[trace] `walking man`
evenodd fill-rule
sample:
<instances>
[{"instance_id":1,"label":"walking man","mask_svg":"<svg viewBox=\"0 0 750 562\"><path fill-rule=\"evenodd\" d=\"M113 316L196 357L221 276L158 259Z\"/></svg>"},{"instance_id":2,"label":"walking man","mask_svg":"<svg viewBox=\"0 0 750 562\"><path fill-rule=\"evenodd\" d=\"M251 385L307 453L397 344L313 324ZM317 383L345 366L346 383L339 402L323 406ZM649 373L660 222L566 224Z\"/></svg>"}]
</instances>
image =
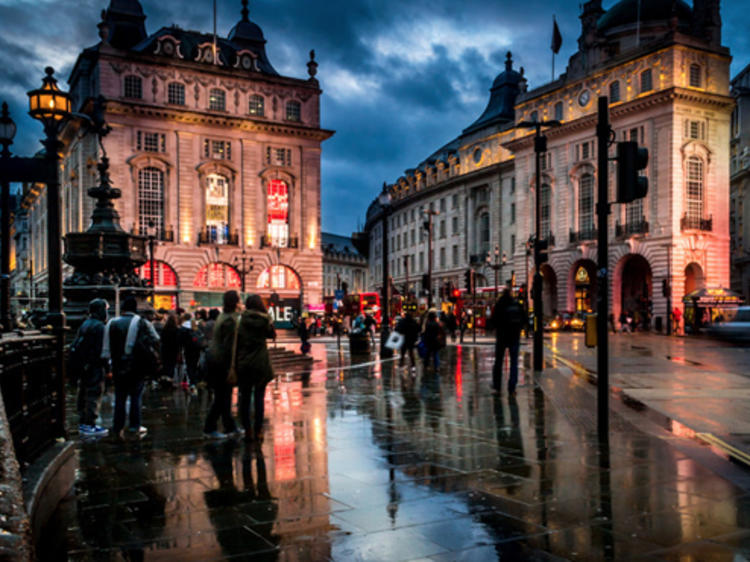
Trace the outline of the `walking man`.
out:
<instances>
[{"instance_id":1,"label":"walking man","mask_svg":"<svg viewBox=\"0 0 750 562\"><path fill-rule=\"evenodd\" d=\"M502 374L505 351L508 350L510 358L510 373L508 383L508 393L514 396L518 378L518 361L520 341L520 334L524 321L524 314L522 306L511 296L510 291L506 288L497 302L492 313L490 320L491 327L495 329L496 340L495 353L495 362L493 368L493 387L497 393L502 390Z\"/></svg>"},{"instance_id":2,"label":"walking man","mask_svg":"<svg viewBox=\"0 0 750 562\"><path fill-rule=\"evenodd\" d=\"M121 307L122 315L108 322L105 328L102 354L102 358L112 360L115 391L115 406L112 433L118 438L125 425L126 400L130 399L128 432L141 436L147 434L147 429L141 425L141 397L145 379L149 372L157 367L159 360L159 338L151 323L137 315L137 302L134 297L126 297Z\"/></svg>"},{"instance_id":3,"label":"walking man","mask_svg":"<svg viewBox=\"0 0 750 562\"><path fill-rule=\"evenodd\" d=\"M108 303L103 299L94 299L89 304L89 316L80 327L76 338L71 349L71 355L76 357L75 363L79 377L79 390L77 400L77 408L79 416L79 432L81 436L90 436L103 437L109 433L107 429L96 424L104 383L105 369L108 363L101 357Z\"/></svg>"},{"instance_id":4,"label":"walking man","mask_svg":"<svg viewBox=\"0 0 750 562\"><path fill-rule=\"evenodd\" d=\"M400 351L400 357L399 366L403 368L405 361L405 357L408 352L411 365L411 370L415 372L416 366L414 356L414 348L419 337L419 325L414 319L409 311L405 311L401 319L396 326L395 330L404 336L404 341Z\"/></svg>"}]
</instances>

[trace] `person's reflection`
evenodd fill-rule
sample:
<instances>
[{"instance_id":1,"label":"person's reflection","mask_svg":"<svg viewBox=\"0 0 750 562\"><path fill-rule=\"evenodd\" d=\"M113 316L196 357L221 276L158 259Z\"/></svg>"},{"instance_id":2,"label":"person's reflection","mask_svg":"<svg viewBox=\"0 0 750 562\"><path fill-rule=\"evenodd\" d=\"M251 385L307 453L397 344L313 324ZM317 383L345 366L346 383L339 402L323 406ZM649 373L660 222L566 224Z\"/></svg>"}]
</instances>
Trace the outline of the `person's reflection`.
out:
<instances>
[{"instance_id":1,"label":"person's reflection","mask_svg":"<svg viewBox=\"0 0 750 562\"><path fill-rule=\"evenodd\" d=\"M228 557L268 550L270 546L278 544L280 539L271 533L278 509L268 489L265 464L259 445L246 444L242 459L242 478L245 486L242 491L237 488L234 471L234 455L239 447L235 440L228 440L221 443L211 443L205 446L204 452L218 480L218 488L204 492L204 501L209 510L209 516L216 532L217 541L221 545L223 553ZM252 469L252 460L255 451L258 460L256 464L258 479L257 489L253 482ZM232 513L232 509L236 510L237 516L227 518L227 513ZM250 524L247 519L241 518L239 514L245 514L251 517ZM245 530L245 524L251 528L252 532Z\"/></svg>"},{"instance_id":2,"label":"person's reflection","mask_svg":"<svg viewBox=\"0 0 750 562\"><path fill-rule=\"evenodd\" d=\"M428 372L425 370L422 374L420 393L421 397L424 402L426 411L432 428L435 432L439 431L441 419L442 411L441 382L439 372Z\"/></svg>"},{"instance_id":3,"label":"person's reflection","mask_svg":"<svg viewBox=\"0 0 750 562\"><path fill-rule=\"evenodd\" d=\"M604 550L601 554L605 560L616 560L615 544L613 534L614 525L612 503L610 452L609 444L607 440L599 441L598 449L599 463L599 515L603 522L599 525L592 525L592 531L593 537L592 544L600 544Z\"/></svg>"},{"instance_id":4,"label":"person's reflection","mask_svg":"<svg viewBox=\"0 0 750 562\"><path fill-rule=\"evenodd\" d=\"M525 462L518 403L515 395L508 395L508 407L510 419L506 424L502 395L496 394L493 398L497 440L499 451L499 464L498 469L502 472L527 479L531 472L531 466ZM518 488L518 483L507 487L509 493L514 493Z\"/></svg>"}]
</instances>

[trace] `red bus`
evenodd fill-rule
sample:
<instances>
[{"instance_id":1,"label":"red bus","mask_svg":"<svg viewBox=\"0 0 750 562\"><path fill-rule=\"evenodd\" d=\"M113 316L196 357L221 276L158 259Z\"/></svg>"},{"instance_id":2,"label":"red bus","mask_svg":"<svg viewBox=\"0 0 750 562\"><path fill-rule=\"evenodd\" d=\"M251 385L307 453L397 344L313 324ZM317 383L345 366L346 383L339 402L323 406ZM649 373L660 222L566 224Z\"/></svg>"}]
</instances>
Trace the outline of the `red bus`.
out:
<instances>
[{"instance_id":1,"label":"red bus","mask_svg":"<svg viewBox=\"0 0 750 562\"><path fill-rule=\"evenodd\" d=\"M380 297L379 293L371 292L365 293L357 293L345 295L343 302L343 307L338 309L337 313L343 316L349 316L353 318L361 313L370 312L379 326L382 316L380 304ZM324 301L326 314L333 314L333 296L324 297Z\"/></svg>"}]
</instances>

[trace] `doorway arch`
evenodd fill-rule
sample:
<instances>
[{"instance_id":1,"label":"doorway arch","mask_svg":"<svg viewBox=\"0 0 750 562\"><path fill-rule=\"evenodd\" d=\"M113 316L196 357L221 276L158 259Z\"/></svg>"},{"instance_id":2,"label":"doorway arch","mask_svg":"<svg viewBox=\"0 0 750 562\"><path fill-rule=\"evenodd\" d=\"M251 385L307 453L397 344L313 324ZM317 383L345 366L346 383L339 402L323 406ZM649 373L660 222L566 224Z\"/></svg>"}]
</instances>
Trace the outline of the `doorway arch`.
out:
<instances>
[{"instance_id":1,"label":"doorway arch","mask_svg":"<svg viewBox=\"0 0 750 562\"><path fill-rule=\"evenodd\" d=\"M635 326L642 329L650 327L652 304L653 278L651 266L646 258L639 254L628 254L619 261L616 269L615 280L620 282L613 292L615 299L614 313L628 312L633 318Z\"/></svg>"},{"instance_id":2,"label":"doorway arch","mask_svg":"<svg viewBox=\"0 0 750 562\"><path fill-rule=\"evenodd\" d=\"M541 274L543 278L543 287L542 296L543 310L546 315L551 316L557 311L557 277L555 271L548 263L544 263L540 269Z\"/></svg>"},{"instance_id":3,"label":"doorway arch","mask_svg":"<svg viewBox=\"0 0 750 562\"><path fill-rule=\"evenodd\" d=\"M697 262L690 262L685 269L685 279L684 294L687 295L697 289L705 288L705 280L702 268Z\"/></svg>"},{"instance_id":4,"label":"doorway arch","mask_svg":"<svg viewBox=\"0 0 750 562\"><path fill-rule=\"evenodd\" d=\"M582 259L575 262L572 266L569 272L568 293L568 305L575 313L584 313L592 311L596 308L596 300L598 292L598 284L596 274L596 265L591 259Z\"/></svg>"}]
</instances>

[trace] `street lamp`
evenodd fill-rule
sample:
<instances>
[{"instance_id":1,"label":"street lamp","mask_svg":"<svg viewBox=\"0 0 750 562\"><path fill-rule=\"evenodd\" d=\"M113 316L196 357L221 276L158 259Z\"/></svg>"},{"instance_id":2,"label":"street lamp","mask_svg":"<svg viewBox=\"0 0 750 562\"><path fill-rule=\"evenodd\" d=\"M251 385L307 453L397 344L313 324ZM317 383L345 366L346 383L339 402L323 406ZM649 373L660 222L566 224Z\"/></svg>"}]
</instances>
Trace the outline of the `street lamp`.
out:
<instances>
[{"instance_id":1,"label":"street lamp","mask_svg":"<svg viewBox=\"0 0 750 562\"><path fill-rule=\"evenodd\" d=\"M3 178L1 184L0 205L2 209L2 223L0 235L1 241L2 262L0 272L0 322L4 331L12 330L12 320L10 310L10 182ZM13 143L13 139L16 133L16 125L9 115L7 103L3 102L0 118L0 142L2 149L0 156L4 161L10 158L9 146Z\"/></svg>"},{"instance_id":2,"label":"street lamp","mask_svg":"<svg viewBox=\"0 0 750 562\"><path fill-rule=\"evenodd\" d=\"M254 270L254 266L253 261L255 260L251 257L248 258L246 252L245 248L243 248L240 256L235 256L234 261L235 266L240 274L241 278L242 288L243 296L246 292L246 275ZM246 263L250 263L248 264L246 268ZM239 265L241 261L241 267Z\"/></svg>"},{"instance_id":3,"label":"street lamp","mask_svg":"<svg viewBox=\"0 0 750 562\"><path fill-rule=\"evenodd\" d=\"M381 323L381 340L380 357L383 359L392 357L393 353L391 349L385 347L389 334L389 312L390 308L389 297L389 271L388 248L388 220L391 210L391 195L385 183L383 189L378 198L378 202L382 209L382 223L383 227L382 238L383 286L382 284Z\"/></svg>"},{"instance_id":4,"label":"street lamp","mask_svg":"<svg viewBox=\"0 0 750 562\"><path fill-rule=\"evenodd\" d=\"M432 306L432 273L433 251L433 217L438 216L441 211L435 211L430 208L423 211L423 213L428 216L428 220L423 224L428 233L428 296L428 311Z\"/></svg>"}]
</instances>

